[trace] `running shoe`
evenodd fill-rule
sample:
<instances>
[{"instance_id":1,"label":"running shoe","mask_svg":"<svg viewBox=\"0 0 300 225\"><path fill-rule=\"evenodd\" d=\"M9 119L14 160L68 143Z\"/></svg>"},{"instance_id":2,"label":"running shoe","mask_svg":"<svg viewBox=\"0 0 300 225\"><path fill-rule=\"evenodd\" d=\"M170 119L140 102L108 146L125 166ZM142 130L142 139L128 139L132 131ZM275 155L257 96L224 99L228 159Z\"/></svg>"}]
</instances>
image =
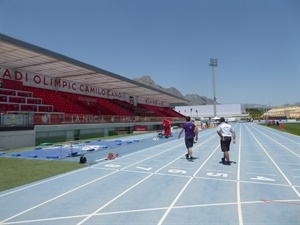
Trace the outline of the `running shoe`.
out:
<instances>
[{"instance_id":1,"label":"running shoe","mask_svg":"<svg viewBox=\"0 0 300 225\"><path fill-rule=\"evenodd\" d=\"M189 155L187 154L185 154L187 160L189 160Z\"/></svg>"}]
</instances>

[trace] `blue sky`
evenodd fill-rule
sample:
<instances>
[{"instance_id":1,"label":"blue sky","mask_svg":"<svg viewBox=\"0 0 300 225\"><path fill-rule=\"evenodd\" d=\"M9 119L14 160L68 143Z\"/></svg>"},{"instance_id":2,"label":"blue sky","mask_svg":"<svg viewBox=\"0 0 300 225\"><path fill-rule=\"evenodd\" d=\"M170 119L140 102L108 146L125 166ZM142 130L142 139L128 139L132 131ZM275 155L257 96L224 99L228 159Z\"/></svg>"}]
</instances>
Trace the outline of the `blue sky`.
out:
<instances>
[{"instance_id":1,"label":"blue sky","mask_svg":"<svg viewBox=\"0 0 300 225\"><path fill-rule=\"evenodd\" d=\"M64 55L131 79L146 75L150 76L155 83L165 88L176 87L183 95L192 94L213 98L212 68L208 66L210 58L218 58L218 65L215 69L215 82L217 102L225 104L234 103L250 103L277 106L300 102L300 60L299 53L300 33L299 0L113 0L0 0L0 33Z\"/></svg>"}]
</instances>

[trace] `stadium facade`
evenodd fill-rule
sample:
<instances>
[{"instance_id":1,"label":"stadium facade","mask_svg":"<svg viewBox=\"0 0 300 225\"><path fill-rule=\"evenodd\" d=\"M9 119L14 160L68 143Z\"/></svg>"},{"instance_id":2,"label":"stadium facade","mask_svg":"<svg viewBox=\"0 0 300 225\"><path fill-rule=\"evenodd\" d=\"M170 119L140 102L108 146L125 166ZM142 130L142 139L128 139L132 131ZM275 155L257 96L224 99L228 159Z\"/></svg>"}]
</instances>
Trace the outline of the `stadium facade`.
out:
<instances>
[{"instance_id":1,"label":"stadium facade","mask_svg":"<svg viewBox=\"0 0 300 225\"><path fill-rule=\"evenodd\" d=\"M174 95L113 73L22 41L0 34L0 148L14 148L32 146L45 142L57 142L70 141L88 138L99 137L123 133L131 133L137 131L149 131L161 129L163 120L171 120L173 125L184 121L184 116L173 110L170 103L187 103L186 99Z\"/></svg>"},{"instance_id":2,"label":"stadium facade","mask_svg":"<svg viewBox=\"0 0 300 225\"><path fill-rule=\"evenodd\" d=\"M107 71L31 44L0 34L0 148L15 148L38 145L47 142L59 142L79 140L88 138L108 136L115 134L149 131L156 131L163 128L162 121L169 120L173 126L178 126L185 121L185 116L190 115L200 117L211 117L212 106L185 106L181 108L174 108L170 106L189 104L186 99ZM240 104L232 105L217 105L218 116L238 116L242 115Z\"/></svg>"}]
</instances>

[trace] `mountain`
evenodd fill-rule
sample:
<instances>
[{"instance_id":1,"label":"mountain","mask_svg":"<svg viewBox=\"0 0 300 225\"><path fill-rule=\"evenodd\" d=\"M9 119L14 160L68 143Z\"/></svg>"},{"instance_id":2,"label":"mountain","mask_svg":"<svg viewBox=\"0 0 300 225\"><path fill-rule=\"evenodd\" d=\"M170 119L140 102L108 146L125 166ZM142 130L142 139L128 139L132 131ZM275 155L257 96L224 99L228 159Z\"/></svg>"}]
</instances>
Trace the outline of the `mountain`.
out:
<instances>
[{"instance_id":1,"label":"mountain","mask_svg":"<svg viewBox=\"0 0 300 225\"><path fill-rule=\"evenodd\" d=\"M134 80L145 85L147 85L164 91L177 96L183 98L187 99L189 101L189 105L210 105L214 104L214 101L204 96L200 96L196 94L188 94L184 96L183 96L181 92L175 88L174 87L164 88L154 82L150 76L143 76L141 77L133 78L133 80Z\"/></svg>"},{"instance_id":2,"label":"mountain","mask_svg":"<svg viewBox=\"0 0 300 225\"><path fill-rule=\"evenodd\" d=\"M208 98L204 96L200 96L196 94L188 94L184 96L182 95L180 91L173 87L165 88L162 87L154 82L150 76L144 76L135 78L132 79L143 84L159 89L188 100L189 101L189 105L213 105L214 103L213 99ZM270 108L274 108L269 106L258 104L241 104L243 110L247 108L263 108L265 109ZM300 102L298 102L292 105L288 104L284 105L285 106L300 106Z\"/></svg>"}]
</instances>

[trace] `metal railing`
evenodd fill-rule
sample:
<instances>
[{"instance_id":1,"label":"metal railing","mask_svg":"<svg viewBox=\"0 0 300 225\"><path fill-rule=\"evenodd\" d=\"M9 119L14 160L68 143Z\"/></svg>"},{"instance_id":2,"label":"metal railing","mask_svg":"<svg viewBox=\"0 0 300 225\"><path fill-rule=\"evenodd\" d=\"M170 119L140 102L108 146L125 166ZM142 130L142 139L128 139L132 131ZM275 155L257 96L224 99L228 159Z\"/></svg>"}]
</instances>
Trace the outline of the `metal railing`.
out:
<instances>
[{"instance_id":1,"label":"metal railing","mask_svg":"<svg viewBox=\"0 0 300 225\"><path fill-rule=\"evenodd\" d=\"M179 122L184 120L184 117L164 117L130 116L115 115L77 114L56 113L52 112L32 112L30 111L26 112L13 111L3 114L2 112L0 115L0 126L19 126L42 125L46 125L69 124L86 124L109 123L125 123L156 122L162 122L162 120L169 120L173 122Z\"/></svg>"}]
</instances>

